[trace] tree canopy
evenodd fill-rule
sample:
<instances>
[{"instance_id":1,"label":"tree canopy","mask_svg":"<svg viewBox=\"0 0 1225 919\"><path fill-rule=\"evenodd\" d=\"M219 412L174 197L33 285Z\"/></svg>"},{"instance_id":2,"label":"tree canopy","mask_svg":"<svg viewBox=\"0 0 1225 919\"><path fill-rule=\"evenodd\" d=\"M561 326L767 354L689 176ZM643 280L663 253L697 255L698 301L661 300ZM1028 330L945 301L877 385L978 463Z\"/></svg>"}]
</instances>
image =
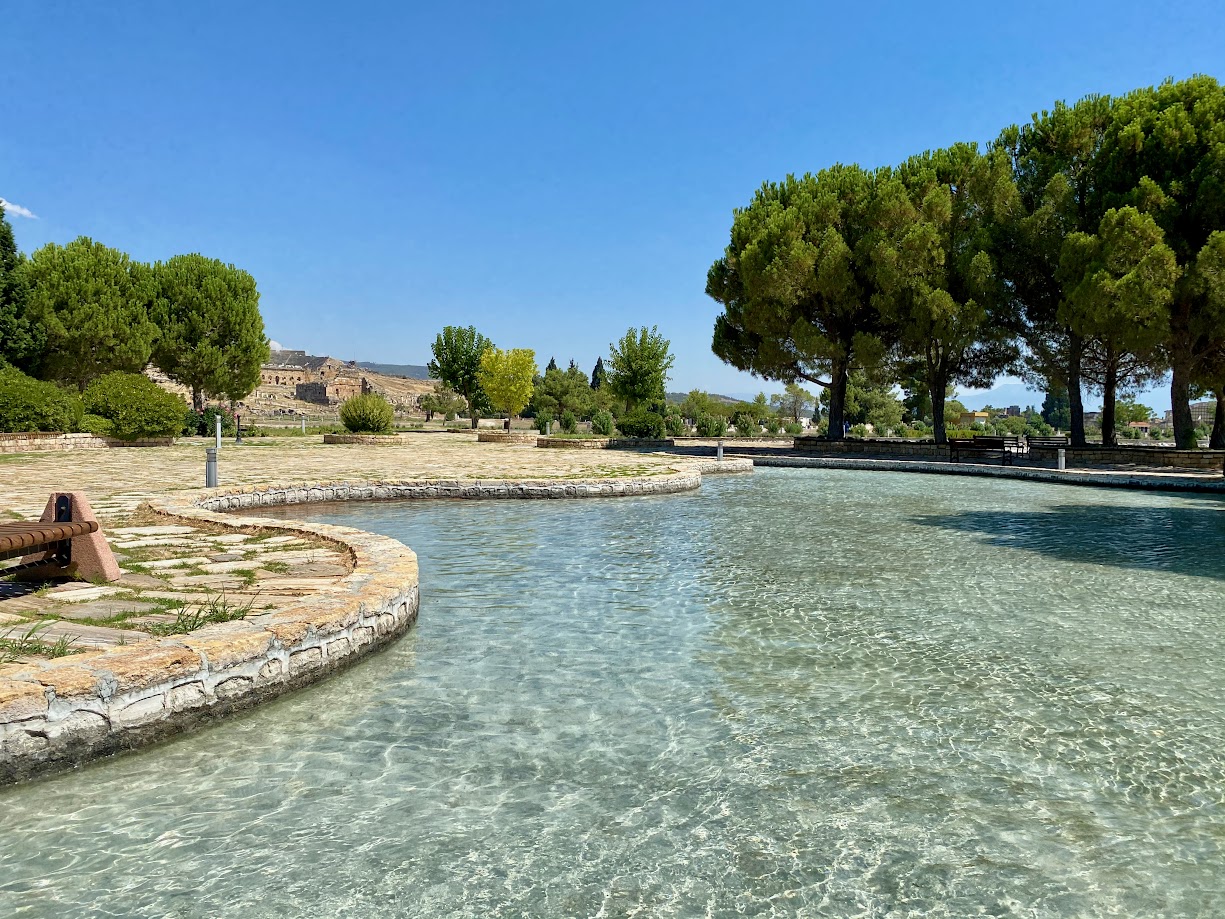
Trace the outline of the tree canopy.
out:
<instances>
[{"instance_id":1,"label":"tree canopy","mask_svg":"<svg viewBox=\"0 0 1225 919\"><path fill-rule=\"evenodd\" d=\"M37 367L40 376L73 385L83 392L91 381L112 371L140 372L148 362L159 330L148 315L157 291L150 266L132 261L127 255L82 236L64 247L51 243L34 252L27 269L30 287L27 315L45 332L46 345Z\"/></svg>"},{"instance_id":2,"label":"tree canopy","mask_svg":"<svg viewBox=\"0 0 1225 919\"><path fill-rule=\"evenodd\" d=\"M533 379L537 373L534 351L530 349L512 349L504 350L494 347L488 347L481 354L477 379L494 410L515 416L522 412L532 398L533 390Z\"/></svg>"},{"instance_id":3,"label":"tree canopy","mask_svg":"<svg viewBox=\"0 0 1225 919\"><path fill-rule=\"evenodd\" d=\"M639 329L630 328L619 341L611 344L607 375L607 384L612 393L625 402L627 412L633 412L640 404L654 401L663 402L666 396L666 384L675 359L670 352L670 342L659 334L657 327L648 329L644 326Z\"/></svg>"},{"instance_id":4,"label":"tree canopy","mask_svg":"<svg viewBox=\"0 0 1225 919\"><path fill-rule=\"evenodd\" d=\"M854 365L877 363L883 355L881 315L872 302L877 290L870 256L889 216L877 206L879 185L888 179L889 171L869 172L859 166L841 166L761 186L748 207L735 211L730 244L708 273L706 292L725 308L714 324L713 352L729 364L764 378L786 383L802 380L830 389L830 429L841 431L847 377Z\"/></svg>"},{"instance_id":5,"label":"tree canopy","mask_svg":"<svg viewBox=\"0 0 1225 919\"><path fill-rule=\"evenodd\" d=\"M29 290L25 259L17 249L12 229L5 215L4 208L0 204L0 360L23 368L42 351L44 340L43 327L31 322L27 314Z\"/></svg>"},{"instance_id":6,"label":"tree canopy","mask_svg":"<svg viewBox=\"0 0 1225 919\"><path fill-rule=\"evenodd\" d=\"M441 381L464 398L470 416L472 429L477 427L479 415L488 401L479 381L482 354L494 346L492 342L476 331L474 327L446 326L437 336L431 347L433 356L427 367L430 376Z\"/></svg>"},{"instance_id":7,"label":"tree canopy","mask_svg":"<svg viewBox=\"0 0 1225 919\"><path fill-rule=\"evenodd\" d=\"M1076 445L1085 443L1083 390L1100 392L1109 417L1117 395L1170 374L1175 440L1183 447L1195 445L1189 398L1211 391L1222 405L1213 441L1225 445L1225 299L1219 279L1225 259L1225 89L1212 77L1201 76L1113 97L1093 96L1034 115L1029 123L1007 127L985 151L965 142L911 157L896 167L871 170L848 164L762 186L733 217L730 243L708 272L706 290L723 308L712 337L713 352L733 366L770 380L812 382L829 390L830 437L840 437L846 380L856 369L883 373L906 390L906 415L932 418L937 440L944 438L941 404L955 385L986 386L1002 372L1020 372L1030 383L1067 396L1067 425Z\"/></svg>"},{"instance_id":8,"label":"tree canopy","mask_svg":"<svg viewBox=\"0 0 1225 919\"><path fill-rule=\"evenodd\" d=\"M254 278L248 272L198 254L179 255L153 267L158 292L154 315L161 332L152 353L154 363L172 379L191 389L193 408L201 412L205 396L224 396L235 402L247 396L260 382L260 366L269 359L269 346L259 308L259 296Z\"/></svg>"}]
</instances>

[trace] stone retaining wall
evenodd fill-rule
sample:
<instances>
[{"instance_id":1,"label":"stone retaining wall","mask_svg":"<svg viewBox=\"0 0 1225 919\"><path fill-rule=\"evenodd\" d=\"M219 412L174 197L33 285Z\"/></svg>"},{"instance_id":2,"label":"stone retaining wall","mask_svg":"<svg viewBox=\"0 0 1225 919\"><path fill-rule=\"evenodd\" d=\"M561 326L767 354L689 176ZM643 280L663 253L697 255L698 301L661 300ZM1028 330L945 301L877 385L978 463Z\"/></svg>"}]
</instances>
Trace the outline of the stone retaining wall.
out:
<instances>
[{"instance_id":1,"label":"stone retaining wall","mask_svg":"<svg viewBox=\"0 0 1225 919\"><path fill-rule=\"evenodd\" d=\"M1097 447L1091 446L1079 449L1065 448L1066 463L1070 466L1129 465L1207 470L1220 472L1225 466L1225 450L1180 450L1172 448L1137 446ZM1031 452L1038 459L1054 462L1057 458L1058 447L1034 447Z\"/></svg>"},{"instance_id":2,"label":"stone retaining wall","mask_svg":"<svg viewBox=\"0 0 1225 919\"><path fill-rule=\"evenodd\" d=\"M754 466L754 460L747 458L726 458L722 461L716 460L699 461L694 464L702 475L744 473L752 473Z\"/></svg>"},{"instance_id":3,"label":"stone retaining wall","mask_svg":"<svg viewBox=\"0 0 1225 919\"><path fill-rule=\"evenodd\" d=\"M1225 493L1225 478L1140 472L1093 472L1026 467L935 462L894 459L873 459L838 457L773 457L753 459L757 466L907 472L912 473L988 477L1080 486L1163 491Z\"/></svg>"},{"instance_id":4,"label":"stone retaining wall","mask_svg":"<svg viewBox=\"0 0 1225 919\"><path fill-rule=\"evenodd\" d=\"M1225 450L1179 450L1171 448L1138 446L1120 446L1109 448L1092 445L1081 449L1065 448L1066 464L1071 467L1135 465L1218 471L1225 468ZM794 449L802 453L833 456L843 456L920 457L941 460L950 460L949 447L929 440L881 439L828 441L815 437L795 437ZM1055 463L1058 447L1033 447L1029 455L1037 461ZM737 441L728 439L727 448L735 447Z\"/></svg>"},{"instance_id":5,"label":"stone retaining wall","mask_svg":"<svg viewBox=\"0 0 1225 919\"><path fill-rule=\"evenodd\" d=\"M796 438L792 435L741 437L729 434L722 437L688 436L673 438L677 446L697 447L702 446L714 448L721 439L728 448L748 445L753 446L792 447Z\"/></svg>"},{"instance_id":6,"label":"stone retaining wall","mask_svg":"<svg viewBox=\"0 0 1225 919\"><path fill-rule=\"evenodd\" d=\"M700 487L701 473L694 468L684 472L644 477L614 478L573 482L554 480L522 481L478 480L436 480L372 483L340 483L304 486L288 486L251 490L237 490L207 497L203 506L213 510L240 510L254 507L357 500L383 500L449 498L458 499L539 499L640 496L671 494Z\"/></svg>"},{"instance_id":7,"label":"stone retaining wall","mask_svg":"<svg viewBox=\"0 0 1225 919\"><path fill-rule=\"evenodd\" d=\"M175 442L173 437L143 439L132 441L128 441L86 433L21 432L17 433L0 433L0 454L91 449L103 449L123 447L146 447L171 446Z\"/></svg>"},{"instance_id":8,"label":"stone retaining wall","mask_svg":"<svg viewBox=\"0 0 1225 919\"><path fill-rule=\"evenodd\" d=\"M536 446L542 448L569 449L606 449L609 445L609 438L598 437L584 438L564 438L545 436L539 436L536 441Z\"/></svg>"},{"instance_id":9,"label":"stone retaining wall","mask_svg":"<svg viewBox=\"0 0 1225 919\"><path fill-rule=\"evenodd\" d=\"M414 552L395 540L343 527L244 518L234 519L192 505L156 508L172 517L312 533L345 545L354 555L355 570L331 588L280 611L203 627L191 633L38 663L0 667L0 785L152 742L315 681L396 638L416 619L419 602L417 561Z\"/></svg>"},{"instance_id":10,"label":"stone retaining wall","mask_svg":"<svg viewBox=\"0 0 1225 919\"><path fill-rule=\"evenodd\" d=\"M829 441L813 436L796 436L793 441L794 449L802 452L829 455L908 456L920 456L946 460L950 458L948 445L938 445L929 440L881 439L850 439L839 441Z\"/></svg>"},{"instance_id":11,"label":"stone retaining wall","mask_svg":"<svg viewBox=\"0 0 1225 919\"><path fill-rule=\"evenodd\" d=\"M395 434L382 435L372 434L323 434L323 444L349 444L393 446L401 445L405 442L401 435Z\"/></svg>"},{"instance_id":12,"label":"stone retaining wall","mask_svg":"<svg viewBox=\"0 0 1225 919\"><path fill-rule=\"evenodd\" d=\"M629 438L609 438L607 445L609 449L667 449L676 446L672 438L662 439Z\"/></svg>"},{"instance_id":13,"label":"stone retaining wall","mask_svg":"<svg viewBox=\"0 0 1225 919\"><path fill-rule=\"evenodd\" d=\"M525 432L485 431L477 431L477 440L481 443L489 443L523 445L535 445L539 436L536 432Z\"/></svg>"}]
</instances>

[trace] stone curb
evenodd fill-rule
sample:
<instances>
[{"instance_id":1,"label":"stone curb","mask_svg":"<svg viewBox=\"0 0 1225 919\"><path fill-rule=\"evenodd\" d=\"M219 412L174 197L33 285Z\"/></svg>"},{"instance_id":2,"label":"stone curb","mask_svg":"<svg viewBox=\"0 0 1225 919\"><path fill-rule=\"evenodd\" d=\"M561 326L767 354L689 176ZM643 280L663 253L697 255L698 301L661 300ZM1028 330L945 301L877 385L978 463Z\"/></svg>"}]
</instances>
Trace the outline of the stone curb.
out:
<instances>
[{"instance_id":1,"label":"stone curb","mask_svg":"<svg viewBox=\"0 0 1225 919\"><path fill-rule=\"evenodd\" d=\"M225 514L219 511L300 503L408 498L527 499L612 497L669 494L699 488L702 474L691 466L684 471L651 477L575 481L428 481L280 486L219 494L208 492L151 505L155 511L170 518L307 533L344 545L351 554L355 569L332 587L276 612L208 626L187 634L36 663L0 667L0 785L21 781L165 738L319 680L396 639L417 619L420 599L417 559L413 551L396 540L347 527Z\"/></svg>"},{"instance_id":2,"label":"stone curb","mask_svg":"<svg viewBox=\"0 0 1225 919\"><path fill-rule=\"evenodd\" d=\"M1148 490L1225 493L1225 478L1215 480L1204 477L1178 476L1174 474L1148 474L1136 472L1094 473L1072 470L1065 471L962 463L927 462L907 460L831 458L756 457L751 460L757 466L889 471L930 474L986 477L1033 481L1078 486Z\"/></svg>"},{"instance_id":3,"label":"stone curb","mask_svg":"<svg viewBox=\"0 0 1225 919\"><path fill-rule=\"evenodd\" d=\"M395 446L405 443L400 434L379 435L373 434L323 434L323 444L349 444Z\"/></svg>"}]
</instances>

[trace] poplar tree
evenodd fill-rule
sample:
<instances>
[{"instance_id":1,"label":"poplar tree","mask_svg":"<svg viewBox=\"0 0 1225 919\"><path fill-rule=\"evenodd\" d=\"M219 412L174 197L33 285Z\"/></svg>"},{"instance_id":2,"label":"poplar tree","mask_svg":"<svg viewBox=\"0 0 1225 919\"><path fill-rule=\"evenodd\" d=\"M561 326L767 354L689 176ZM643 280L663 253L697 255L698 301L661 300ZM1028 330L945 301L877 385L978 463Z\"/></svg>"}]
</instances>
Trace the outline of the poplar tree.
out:
<instances>
[{"instance_id":1,"label":"poplar tree","mask_svg":"<svg viewBox=\"0 0 1225 919\"><path fill-rule=\"evenodd\" d=\"M481 355L493 346L492 342L472 327L446 326L437 336L431 347L433 358L427 365L430 376L441 381L464 398L469 413L472 430L477 428L479 415L487 405L487 399L479 383Z\"/></svg>"},{"instance_id":2,"label":"poplar tree","mask_svg":"<svg viewBox=\"0 0 1225 919\"><path fill-rule=\"evenodd\" d=\"M504 412L510 417L515 416L522 412L532 398L534 378L537 372L534 351L530 349L512 349L504 350L494 347L488 347L481 352L477 380L495 411Z\"/></svg>"},{"instance_id":3,"label":"poplar tree","mask_svg":"<svg viewBox=\"0 0 1225 919\"><path fill-rule=\"evenodd\" d=\"M639 329L629 329L619 342L610 344L610 356L607 380L609 389L625 402L627 412L633 412L639 404L651 402L663 402L666 397L666 384L674 359L670 352L670 342L659 334L656 326L648 330L645 326Z\"/></svg>"}]
</instances>

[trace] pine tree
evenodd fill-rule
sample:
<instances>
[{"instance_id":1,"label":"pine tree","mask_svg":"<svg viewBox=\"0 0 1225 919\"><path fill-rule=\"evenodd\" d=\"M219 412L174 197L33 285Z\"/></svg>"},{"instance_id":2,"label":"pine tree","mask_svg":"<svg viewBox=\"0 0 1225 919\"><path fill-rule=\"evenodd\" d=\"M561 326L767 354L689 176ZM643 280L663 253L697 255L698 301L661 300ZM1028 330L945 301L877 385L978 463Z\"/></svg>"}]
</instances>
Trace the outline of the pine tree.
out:
<instances>
[{"instance_id":1,"label":"pine tree","mask_svg":"<svg viewBox=\"0 0 1225 919\"><path fill-rule=\"evenodd\" d=\"M603 362L602 357L598 357L592 372L590 386L593 390L597 390L603 387L607 377Z\"/></svg>"},{"instance_id":2,"label":"pine tree","mask_svg":"<svg viewBox=\"0 0 1225 919\"><path fill-rule=\"evenodd\" d=\"M31 323L26 314L28 289L24 258L17 249L12 229L5 216L4 208L0 205L0 362L7 362L26 369L42 350L43 339L41 327Z\"/></svg>"}]
</instances>

